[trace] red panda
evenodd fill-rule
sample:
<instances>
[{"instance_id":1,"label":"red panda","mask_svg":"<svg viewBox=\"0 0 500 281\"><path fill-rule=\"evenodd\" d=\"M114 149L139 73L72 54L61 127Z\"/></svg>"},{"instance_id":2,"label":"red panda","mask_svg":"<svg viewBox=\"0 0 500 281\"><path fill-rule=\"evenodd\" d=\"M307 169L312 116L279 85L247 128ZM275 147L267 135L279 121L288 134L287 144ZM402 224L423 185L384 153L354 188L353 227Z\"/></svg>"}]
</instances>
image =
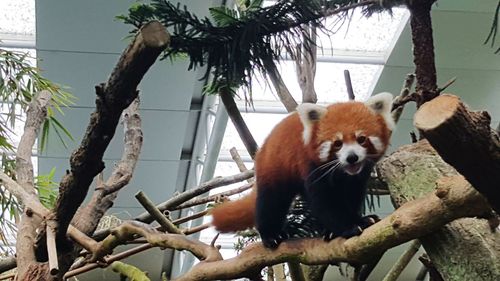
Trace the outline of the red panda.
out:
<instances>
[{"instance_id":1,"label":"red panda","mask_svg":"<svg viewBox=\"0 0 500 281\"><path fill-rule=\"evenodd\" d=\"M394 124L391 114L393 96L388 93L381 93L372 97L364 103L353 101L332 104L327 107L314 104L301 104L296 111L280 122L272 131L257 154L255 160L256 184L251 193L242 199L221 204L212 210L213 224L219 232L232 232L256 226L264 245L274 249L286 236L283 230L290 206L296 195L301 195L307 201L312 213L325 229L325 239L329 240L339 236L347 238L360 234L363 229L374 223L374 216L361 217L366 190L366 183L374 165L386 151Z\"/></svg>"}]
</instances>

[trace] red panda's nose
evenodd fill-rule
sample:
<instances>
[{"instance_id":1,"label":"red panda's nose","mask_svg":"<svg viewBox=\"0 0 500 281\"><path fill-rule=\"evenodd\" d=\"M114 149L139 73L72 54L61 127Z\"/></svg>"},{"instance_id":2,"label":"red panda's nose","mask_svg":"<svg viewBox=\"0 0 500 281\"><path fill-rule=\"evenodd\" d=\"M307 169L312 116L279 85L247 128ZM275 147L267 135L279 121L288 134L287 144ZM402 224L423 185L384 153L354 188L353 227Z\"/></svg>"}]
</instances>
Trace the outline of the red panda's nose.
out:
<instances>
[{"instance_id":1,"label":"red panda's nose","mask_svg":"<svg viewBox=\"0 0 500 281\"><path fill-rule=\"evenodd\" d=\"M352 153L348 155L346 159L346 160L349 164L353 164L357 162L359 158L355 153Z\"/></svg>"}]
</instances>

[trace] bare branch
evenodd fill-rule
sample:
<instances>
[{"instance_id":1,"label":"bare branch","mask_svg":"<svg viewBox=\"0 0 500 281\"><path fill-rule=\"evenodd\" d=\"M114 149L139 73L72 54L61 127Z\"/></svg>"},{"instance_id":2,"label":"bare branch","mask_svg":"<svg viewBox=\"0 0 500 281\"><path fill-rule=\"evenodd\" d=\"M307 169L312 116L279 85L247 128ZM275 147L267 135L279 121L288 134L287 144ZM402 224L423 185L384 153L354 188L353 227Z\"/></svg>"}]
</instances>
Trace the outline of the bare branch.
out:
<instances>
[{"instance_id":1,"label":"bare branch","mask_svg":"<svg viewBox=\"0 0 500 281\"><path fill-rule=\"evenodd\" d=\"M349 99L350 100L355 100L355 96L352 84L349 70L345 69L347 70L344 70L344 75L347 91Z\"/></svg>"},{"instance_id":2,"label":"bare branch","mask_svg":"<svg viewBox=\"0 0 500 281\"><path fill-rule=\"evenodd\" d=\"M8 180L6 175L2 175L2 179L5 187L25 206L18 228L16 247L17 258L19 259L18 265L19 265L17 273L21 276L27 271L29 264L36 261L35 255L32 246L36 236L36 229L40 224L42 218L30 216L26 208L30 208L36 212L41 213L43 217L48 213L40 202L35 192L33 166L31 159L33 147L40 130L41 125L45 121L47 114L47 110L51 97L50 91L40 91L33 99L29 106L27 113L24 131L19 143L16 155L16 174L18 186L14 185L15 181L5 184Z\"/></svg>"},{"instance_id":3,"label":"bare branch","mask_svg":"<svg viewBox=\"0 0 500 281\"><path fill-rule=\"evenodd\" d=\"M233 94L230 90L226 88L222 88L219 93L220 98L225 107L230 118L248 152L252 159L254 158L256 153L258 149L258 146L256 142L246 124L243 119L239 110L234 100Z\"/></svg>"},{"instance_id":4,"label":"bare branch","mask_svg":"<svg viewBox=\"0 0 500 281\"><path fill-rule=\"evenodd\" d=\"M289 91L280 74L273 60L271 58L262 60L265 68L266 68L266 72L271 81L280 100L285 107L288 112L294 111L298 105L297 103Z\"/></svg>"},{"instance_id":5,"label":"bare branch","mask_svg":"<svg viewBox=\"0 0 500 281\"><path fill-rule=\"evenodd\" d=\"M106 212L112 205L118 194L118 191L126 185L131 179L141 151L143 140L143 135L141 127L141 118L139 114L139 100L138 98L123 112L124 148L121 159L114 168L110 177L104 182L102 172L97 176L97 187L93 194L89 203L78 210L73 220L73 224L85 233L89 235L94 232L97 225Z\"/></svg>"},{"instance_id":6,"label":"bare branch","mask_svg":"<svg viewBox=\"0 0 500 281\"><path fill-rule=\"evenodd\" d=\"M225 177L217 177L198 186L190 189L156 206L160 211L170 210L192 198L205 193L215 188L238 182L245 180L254 176L254 170L250 170L245 172ZM148 223L152 222L152 217L146 212L136 217L135 220Z\"/></svg>"},{"instance_id":7,"label":"bare branch","mask_svg":"<svg viewBox=\"0 0 500 281\"><path fill-rule=\"evenodd\" d=\"M141 191L139 191L135 196L136 198L147 211L161 226L164 230L170 233L172 233L181 234L182 232L167 218L162 214L160 210L157 209L152 201Z\"/></svg>"},{"instance_id":8,"label":"bare branch","mask_svg":"<svg viewBox=\"0 0 500 281\"><path fill-rule=\"evenodd\" d=\"M405 105L405 104L401 102L406 99L409 95L415 79L415 74L411 73L407 74L407 75L402 88L399 95L394 99L393 104L397 104L393 108L391 113L394 121L396 124L399 120L401 116Z\"/></svg>"},{"instance_id":9,"label":"bare branch","mask_svg":"<svg viewBox=\"0 0 500 281\"><path fill-rule=\"evenodd\" d=\"M237 188L231 190L208 196L199 198L195 198L175 207L171 210L175 210L187 208L215 201L220 198L224 198L233 195L238 194L251 188L252 188L253 184L254 183L248 183L246 184L241 186Z\"/></svg>"},{"instance_id":10,"label":"bare branch","mask_svg":"<svg viewBox=\"0 0 500 281\"><path fill-rule=\"evenodd\" d=\"M49 271L52 276L56 276L59 272L58 257L55 238L55 234L57 226L56 222L52 220L48 220L46 224L47 242L47 246L49 265Z\"/></svg>"},{"instance_id":11,"label":"bare branch","mask_svg":"<svg viewBox=\"0 0 500 281\"><path fill-rule=\"evenodd\" d=\"M450 86L456 81L457 77L453 77L442 86L438 88L438 93L440 93L447 89Z\"/></svg>"},{"instance_id":12,"label":"bare branch","mask_svg":"<svg viewBox=\"0 0 500 281\"><path fill-rule=\"evenodd\" d=\"M317 96L314 85L316 71L317 51L317 38L316 27L310 26L304 29L302 36L303 39L301 44L297 48L297 56L295 59L296 71L299 85L302 91L302 102L313 103L317 103Z\"/></svg>"},{"instance_id":13,"label":"bare branch","mask_svg":"<svg viewBox=\"0 0 500 281\"><path fill-rule=\"evenodd\" d=\"M42 124L45 120L47 115L47 110L51 97L51 93L44 90L37 94L32 100L26 113L27 115L23 133L18 146L16 156L16 175L17 181L27 192L35 193L33 177L34 177L33 171L33 167L31 159L33 147L37 138Z\"/></svg>"},{"instance_id":14,"label":"bare branch","mask_svg":"<svg viewBox=\"0 0 500 281\"><path fill-rule=\"evenodd\" d=\"M417 240L413 240L410 244L407 249L400 257L397 261L389 271L384 278L383 281L396 281L402 272L406 267L409 263L413 257L418 251L421 245L421 243Z\"/></svg>"}]
</instances>

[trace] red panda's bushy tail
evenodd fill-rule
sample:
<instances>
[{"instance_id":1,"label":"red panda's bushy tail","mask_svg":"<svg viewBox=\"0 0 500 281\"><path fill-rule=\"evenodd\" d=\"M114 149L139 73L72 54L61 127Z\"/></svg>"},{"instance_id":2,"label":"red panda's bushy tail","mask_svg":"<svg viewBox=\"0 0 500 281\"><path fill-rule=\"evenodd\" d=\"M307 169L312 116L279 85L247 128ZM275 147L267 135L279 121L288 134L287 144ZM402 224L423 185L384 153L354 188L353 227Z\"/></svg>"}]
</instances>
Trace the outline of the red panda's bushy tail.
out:
<instances>
[{"instance_id":1,"label":"red panda's bushy tail","mask_svg":"<svg viewBox=\"0 0 500 281\"><path fill-rule=\"evenodd\" d=\"M212 219L212 223L219 232L234 232L253 227L255 224L255 212L257 192L255 186L254 186L249 194L237 200L225 202L216 207L211 210Z\"/></svg>"}]
</instances>

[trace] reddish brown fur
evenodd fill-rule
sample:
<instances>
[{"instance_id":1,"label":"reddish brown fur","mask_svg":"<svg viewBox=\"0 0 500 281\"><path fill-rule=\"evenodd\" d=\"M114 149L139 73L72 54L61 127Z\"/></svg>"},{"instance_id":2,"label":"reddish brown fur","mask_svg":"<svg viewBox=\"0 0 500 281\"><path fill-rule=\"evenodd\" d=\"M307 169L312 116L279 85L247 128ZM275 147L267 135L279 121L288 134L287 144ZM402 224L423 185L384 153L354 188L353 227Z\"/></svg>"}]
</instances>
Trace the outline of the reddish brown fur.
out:
<instances>
[{"instance_id":1,"label":"reddish brown fur","mask_svg":"<svg viewBox=\"0 0 500 281\"><path fill-rule=\"evenodd\" d=\"M298 182L302 182L308 175L310 161L319 162L318 155L318 148L321 143L328 140L335 140L335 132L341 132L344 137L344 142L355 142L355 132L361 130L367 136L378 136L386 148L389 141L390 132L384 122L383 117L374 113L361 102L348 102L330 105L326 114L313 128L312 137L309 144L304 147L303 136L304 128L297 113L291 114L278 124L272 131L257 155L255 161L256 176L260 183L273 182L277 179L286 179ZM256 201L256 192L254 187L250 195L238 200L221 204L212 210L213 224L219 232L232 232L242 230L254 226ZM370 153L375 153L373 147L370 143Z\"/></svg>"},{"instance_id":2,"label":"reddish brown fur","mask_svg":"<svg viewBox=\"0 0 500 281\"><path fill-rule=\"evenodd\" d=\"M228 201L212 209L211 214L213 219L212 223L219 232L233 232L253 227L255 224L255 213L256 191L254 186L249 194L235 201Z\"/></svg>"}]
</instances>

